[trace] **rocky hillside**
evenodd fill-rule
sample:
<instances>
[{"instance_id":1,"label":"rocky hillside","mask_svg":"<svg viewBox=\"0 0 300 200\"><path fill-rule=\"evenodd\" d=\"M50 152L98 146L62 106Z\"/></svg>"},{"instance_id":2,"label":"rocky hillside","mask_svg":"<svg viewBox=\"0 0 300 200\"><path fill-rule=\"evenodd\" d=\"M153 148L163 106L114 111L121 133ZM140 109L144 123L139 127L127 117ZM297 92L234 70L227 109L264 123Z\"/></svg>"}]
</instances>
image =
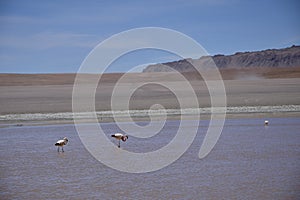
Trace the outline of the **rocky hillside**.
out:
<instances>
[{"instance_id":1,"label":"rocky hillside","mask_svg":"<svg viewBox=\"0 0 300 200\"><path fill-rule=\"evenodd\" d=\"M197 67L200 66L204 68L209 68L215 64L219 68L235 68L268 67L300 67L300 46L292 46L292 47L281 49L270 49L261 51L249 52L239 52L232 55L225 55L205 56L198 59L185 59L177 61L165 63L160 64L150 65L143 70L143 72L166 72L170 71L174 69L181 72L187 72L194 71L194 67L190 63Z\"/></svg>"}]
</instances>

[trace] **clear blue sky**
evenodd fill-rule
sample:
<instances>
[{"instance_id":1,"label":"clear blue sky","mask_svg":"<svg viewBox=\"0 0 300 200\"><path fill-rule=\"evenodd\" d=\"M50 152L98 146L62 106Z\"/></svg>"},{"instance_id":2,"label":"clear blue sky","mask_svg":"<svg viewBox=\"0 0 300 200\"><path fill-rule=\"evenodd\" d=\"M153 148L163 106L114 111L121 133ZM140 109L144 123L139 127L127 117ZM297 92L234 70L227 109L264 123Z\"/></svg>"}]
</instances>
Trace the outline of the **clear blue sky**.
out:
<instances>
[{"instance_id":1,"label":"clear blue sky","mask_svg":"<svg viewBox=\"0 0 300 200\"><path fill-rule=\"evenodd\" d=\"M239 51L250 51L274 48L281 48L300 44L300 1L293 0L182 0L121 1L80 1L72 0L68 1L60 0L47 1L31 0L0 0L0 73L55 73L76 72L87 55L97 44L114 34L133 28L153 26L173 29L181 32L193 38L205 48L209 54L231 54ZM151 62L159 62L170 61L176 57L162 53L149 51L134 55L129 55L110 68L110 71L126 71L133 65Z\"/></svg>"}]
</instances>

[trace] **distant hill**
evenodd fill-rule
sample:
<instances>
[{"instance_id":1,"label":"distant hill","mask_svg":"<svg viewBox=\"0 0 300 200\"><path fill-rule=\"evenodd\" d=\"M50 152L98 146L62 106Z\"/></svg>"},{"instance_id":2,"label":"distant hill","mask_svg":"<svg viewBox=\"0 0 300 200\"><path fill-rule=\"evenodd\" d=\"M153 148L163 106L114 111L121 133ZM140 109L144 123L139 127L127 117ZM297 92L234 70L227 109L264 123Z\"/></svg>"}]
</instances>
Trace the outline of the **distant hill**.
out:
<instances>
[{"instance_id":1,"label":"distant hill","mask_svg":"<svg viewBox=\"0 0 300 200\"><path fill-rule=\"evenodd\" d=\"M212 60L218 68L223 69L229 69L252 68L277 67L300 67L300 46L293 46L282 49L270 49L261 51L249 52L239 52L232 55L224 55L204 56L198 59L185 59L177 61L151 65L147 66L142 72L166 72L171 71L170 67L180 72L190 72L195 70L191 63L195 66L200 66L204 68L210 68L213 64Z\"/></svg>"}]
</instances>

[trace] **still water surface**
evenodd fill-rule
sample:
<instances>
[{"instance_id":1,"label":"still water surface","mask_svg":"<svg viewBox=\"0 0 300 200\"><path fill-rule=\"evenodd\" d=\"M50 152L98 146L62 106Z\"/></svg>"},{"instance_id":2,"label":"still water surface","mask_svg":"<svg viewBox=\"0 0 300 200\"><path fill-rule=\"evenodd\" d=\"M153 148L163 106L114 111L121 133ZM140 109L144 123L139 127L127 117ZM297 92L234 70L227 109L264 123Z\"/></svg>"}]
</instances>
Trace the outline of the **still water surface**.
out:
<instances>
[{"instance_id":1,"label":"still water surface","mask_svg":"<svg viewBox=\"0 0 300 200\"><path fill-rule=\"evenodd\" d=\"M1 199L300 199L300 118L269 118L270 124L267 128L263 124L264 119L233 119L227 120L221 136L213 150L203 161L198 158L199 149L208 126L209 121L201 121L197 136L190 148L175 162L167 167L155 172L140 174L133 174L120 172L105 166L92 157L82 144L73 125L29 126L0 128L0 183ZM168 121L162 132L152 138L144 139L139 139L132 137L125 143L120 144L125 150L137 152L146 152L161 148L170 141L170 137L174 136L180 121ZM65 136L70 140L63 153L58 153L54 144L57 140ZM108 135L112 133L120 131L114 123L106 123L101 126Z\"/></svg>"}]
</instances>

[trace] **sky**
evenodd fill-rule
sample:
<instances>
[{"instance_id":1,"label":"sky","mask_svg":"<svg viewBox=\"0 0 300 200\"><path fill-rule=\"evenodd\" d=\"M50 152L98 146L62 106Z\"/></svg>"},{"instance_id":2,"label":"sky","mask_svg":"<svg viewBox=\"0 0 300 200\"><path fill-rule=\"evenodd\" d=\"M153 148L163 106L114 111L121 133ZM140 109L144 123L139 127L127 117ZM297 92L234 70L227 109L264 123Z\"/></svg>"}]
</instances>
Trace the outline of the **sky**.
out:
<instances>
[{"instance_id":1,"label":"sky","mask_svg":"<svg viewBox=\"0 0 300 200\"><path fill-rule=\"evenodd\" d=\"M294 0L170 0L163 1L159 0L144 1L138 0L129 1L123 0L98 1L56 0L49 1L44 0L0 0L0 73L76 73L87 55L101 42L115 34L134 28L151 27L161 27L176 30L194 39L211 55L222 54L228 55L237 52L262 50L266 49L283 48L300 44L300 1ZM108 68L106 72L125 72L137 65L152 63L166 62L180 59L179 57L170 53L161 51L148 49L140 52L133 52L123 56L117 60Z\"/></svg>"}]
</instances>

